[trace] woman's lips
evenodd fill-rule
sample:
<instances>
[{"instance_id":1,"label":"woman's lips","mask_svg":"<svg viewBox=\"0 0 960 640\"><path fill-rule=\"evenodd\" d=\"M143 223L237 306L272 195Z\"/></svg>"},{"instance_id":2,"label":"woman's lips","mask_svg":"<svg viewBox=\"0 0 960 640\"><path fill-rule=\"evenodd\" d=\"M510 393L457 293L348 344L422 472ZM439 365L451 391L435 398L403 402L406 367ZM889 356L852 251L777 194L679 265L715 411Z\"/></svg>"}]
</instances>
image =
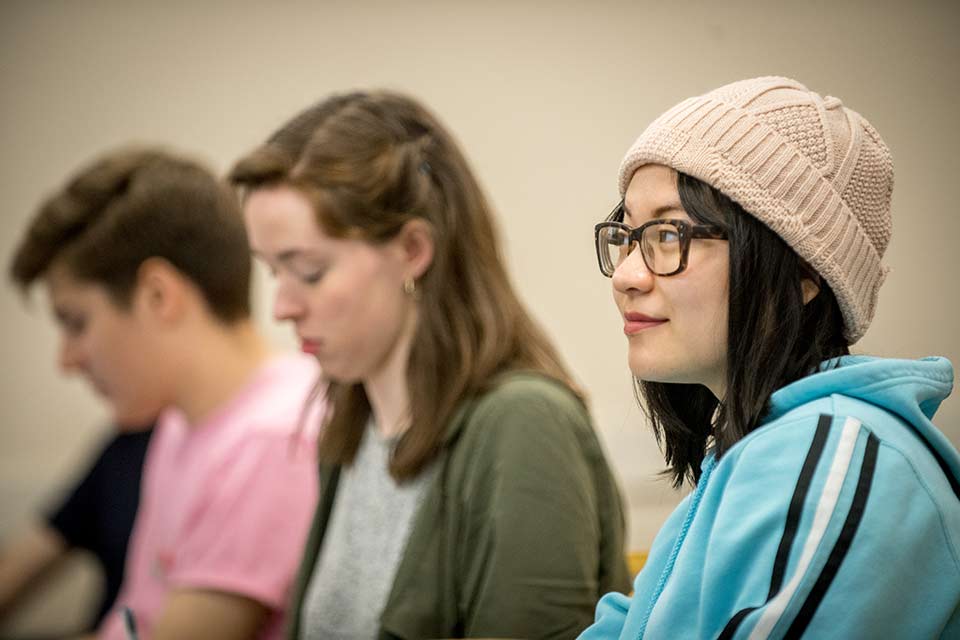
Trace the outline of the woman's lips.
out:
<instances>
[{"instance_id":1,"label":"woman's lips","mask_svg":"<svg viewBox=\"0 0 960 640\"><path fill-rule=\"evenodd\" d=\"M631 336L638 334L642 331L656 327L668 322L668 319L654 317L639 313L629 312L624 314L625 323L624 324L624 335Z\"/></svg>"},{"instance_id":2,"label":"woman's lips","mask_svg":"<svg viewBox=\"0 0 960 640\"><path fill-rule=\"evenodd\" d=\"M319 352L319 346L318 342L310 340L305 339L301 339L301 351L308 354L315 355Z\"/></svg>"}]
</instances>

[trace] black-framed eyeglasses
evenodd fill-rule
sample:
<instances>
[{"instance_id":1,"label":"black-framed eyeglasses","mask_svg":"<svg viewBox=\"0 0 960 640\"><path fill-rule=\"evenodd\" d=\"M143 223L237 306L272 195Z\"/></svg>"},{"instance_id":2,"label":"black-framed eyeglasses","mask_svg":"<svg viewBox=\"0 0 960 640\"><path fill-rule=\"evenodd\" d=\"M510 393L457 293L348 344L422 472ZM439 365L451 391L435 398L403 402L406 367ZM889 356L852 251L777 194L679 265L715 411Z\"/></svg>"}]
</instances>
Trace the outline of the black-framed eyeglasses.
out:
<instances>
[{"instance_id":1,"label":"black-framed eyeglasses","mask_svg":"<svg viewBox=\"0 0 960 640\"><path fill-rule=\"evenodd\" d=\"M712 239L728 239L724 229L711 225L701 225L678 219L653 219L634 229L623 223L623 202L621 201L605 221L595 225L595 238L598 263L602 274L611 278L615 270L627 257L638 243L641 249L641 255L648 270L658 276L670 276L678 274L686 268L691 240L695 238Z\"/></svg>"}]
</instances>

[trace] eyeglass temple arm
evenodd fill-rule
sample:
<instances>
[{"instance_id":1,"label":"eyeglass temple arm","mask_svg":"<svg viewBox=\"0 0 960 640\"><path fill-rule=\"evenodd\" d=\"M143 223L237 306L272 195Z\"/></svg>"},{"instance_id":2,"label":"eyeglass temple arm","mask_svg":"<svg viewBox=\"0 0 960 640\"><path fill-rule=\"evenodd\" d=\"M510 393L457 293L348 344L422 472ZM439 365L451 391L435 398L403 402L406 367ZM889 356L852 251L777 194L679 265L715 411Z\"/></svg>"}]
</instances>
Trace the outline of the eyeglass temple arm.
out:
<instances>
[{"instance_id":1,"label":"eyeglass temple arm","mask_svg":"<svg viewBox=\"0 0 960 640\"><path fill-rule=\"evenodd\" d=\"M699 225L691 228L691 238L708 239L727 239L727 234L723 229L713 226Z\"/></svg>"}]
</instances>

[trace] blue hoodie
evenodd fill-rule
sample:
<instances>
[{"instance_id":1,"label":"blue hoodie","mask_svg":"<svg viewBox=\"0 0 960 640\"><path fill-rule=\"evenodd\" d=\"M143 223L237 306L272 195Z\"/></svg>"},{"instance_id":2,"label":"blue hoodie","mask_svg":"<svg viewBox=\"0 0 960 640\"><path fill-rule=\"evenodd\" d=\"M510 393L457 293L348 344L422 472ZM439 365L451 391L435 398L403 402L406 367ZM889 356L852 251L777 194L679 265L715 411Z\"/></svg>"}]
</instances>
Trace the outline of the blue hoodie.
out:
<instances>
[{"instance_id":1,"label":"blue hoodie","mask_svg":"<svg viewBox=\"0 0 960 640\"><path fill-rule=\"evenodd\" d=\"M960 638L960 455L930 420L953 386L953 368L944 357L913 361L847 356L771 395L771 410L763 425L732 447L719 461L707 454L698 486L670 516L654 541L646 566L635 579L633 598L611 593L598 603L595 623L580 636L582 640L621 638L845 638Z\"/></svg>"}]
</instances>

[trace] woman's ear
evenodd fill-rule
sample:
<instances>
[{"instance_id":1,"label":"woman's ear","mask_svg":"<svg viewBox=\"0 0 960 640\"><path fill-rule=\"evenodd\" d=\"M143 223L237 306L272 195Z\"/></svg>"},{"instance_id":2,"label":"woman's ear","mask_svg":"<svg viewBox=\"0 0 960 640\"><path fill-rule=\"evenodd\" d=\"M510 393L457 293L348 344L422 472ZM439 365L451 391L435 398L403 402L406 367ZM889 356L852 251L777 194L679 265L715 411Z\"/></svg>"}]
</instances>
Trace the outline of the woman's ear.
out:
<instances>
[{"instance_id":1,"label":"woman's ear","mask_svg":"<svg viewBox=\"0 0 960 640\"><path fill-rule=\"evenodd\" d=\"M405 223L397 238L402 254L405 268L404 273L405 278L419 279L427 270L432 263L435 246L432 228L428 222L420 218L415 218Z\"/></svg>"},{"instance_id":2,"label":"woman's ear","mask_svg":"<svg viewBox=\"0 0 960 640\"><path fill-rule=\"evenodd\" d=\"M801 280L801 287L803 302L804 306L818 295L820 291L819 278L815 280L809 277L803 277Z\"/></svg>"}]
</instances>

